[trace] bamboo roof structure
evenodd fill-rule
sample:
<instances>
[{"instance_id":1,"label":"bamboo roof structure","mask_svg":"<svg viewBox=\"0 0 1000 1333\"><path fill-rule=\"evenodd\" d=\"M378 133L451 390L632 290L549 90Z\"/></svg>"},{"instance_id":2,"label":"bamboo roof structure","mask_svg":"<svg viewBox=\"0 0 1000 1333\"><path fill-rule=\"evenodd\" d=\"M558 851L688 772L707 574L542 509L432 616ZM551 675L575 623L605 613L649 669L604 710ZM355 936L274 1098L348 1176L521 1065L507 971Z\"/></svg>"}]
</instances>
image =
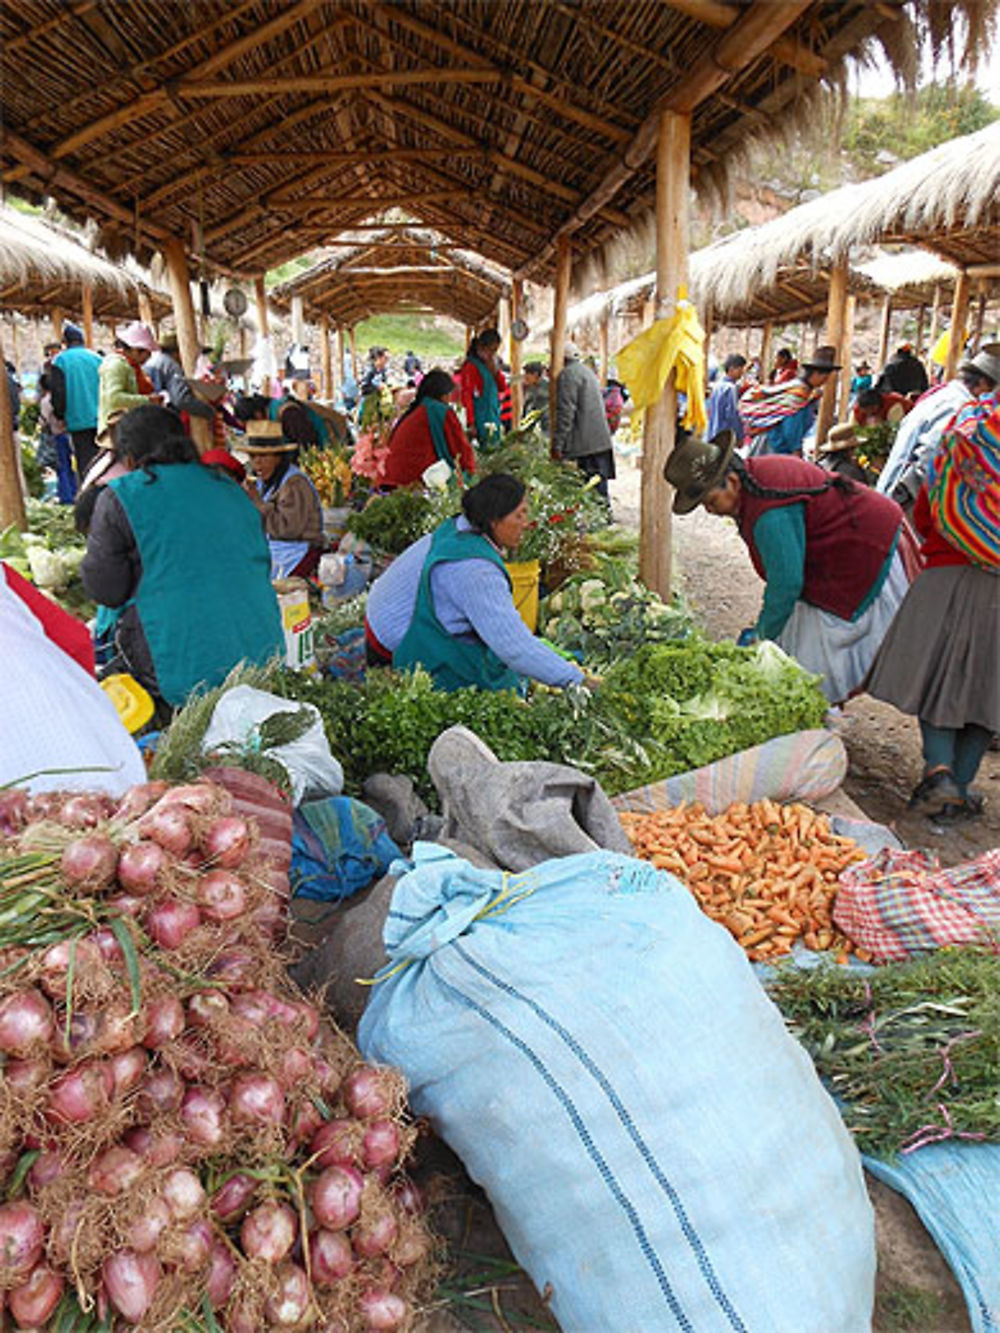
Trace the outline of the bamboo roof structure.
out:
<instances>
[{"instance_id":1,"label":"bamboo roof structure","mask_svg":"<svg viewBox=\"0 0 1000 1333\"><path fill-rule=\"evenodd\" d=\"M841 78L846 60L879 45L903 79L914 77L922 33L938 46L950 35L957 10L966 15L974 51L997 0L597 0L214 0L168 6L169 23L158 0L22 0L0 8L0 112L4 122L0 159L4 182L33 200L53 194L71 215L98 217L107 253L148 252L193 236L192 256L224 273L257 274L397 209L524 277L551 280L557 239L570 236L578 259L603 245L654 201L655 140L662 111L691 112L695 183L716 181L735 147L782 132L808 109L808 93Z\"/></svg>"},{"instance_id":2,"label":"bamboo roof structure","mask_svg":"<svg viewBox=\"0 0 1000 1333\"><path fill-rule=\"evenodd\" d=\"M13 310L26 315L44 314L56 308L68 315L81 311L83 286L91 288L94 317L104 320L135 318L138 312L138 293L144 291L157 318L170 310L169 298L157 288L134 262L115 264L88 249L82 242L44 219L5 206L0 207L0 309Z\"/></svg>"},{"instance_id":3,"label":"bamboo roof structure","mask_svg":"<svg viewBox=\"0 0 1000 1333\"><path fill-rule=\"evenodd\" d=\"M302 297L305 316L315 318L325 313L334 323L348 326L373 315L412 307L427 307L472 327L495 319L498 302L511 293L511 283L504 271L452 245L432 231L405 228L397 232L383 230L366 237L356 233L345 233L345 248L330 251L305 270L269 291L271 302L283 309L295 295Z\"/></svg>"}]
</instances>

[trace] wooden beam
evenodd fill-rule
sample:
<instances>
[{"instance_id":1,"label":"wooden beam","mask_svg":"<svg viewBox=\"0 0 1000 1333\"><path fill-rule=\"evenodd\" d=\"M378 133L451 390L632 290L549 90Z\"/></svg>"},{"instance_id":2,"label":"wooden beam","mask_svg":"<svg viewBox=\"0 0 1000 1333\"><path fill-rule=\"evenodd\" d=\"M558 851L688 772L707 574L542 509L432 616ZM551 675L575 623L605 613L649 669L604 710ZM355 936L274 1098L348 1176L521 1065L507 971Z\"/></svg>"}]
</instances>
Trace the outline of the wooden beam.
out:
<instances>
[{"instance_id":1,"label":"wooden beam","mask_svg":"<svg viewBox=\"0 0 1000 1333\"><path fill-rule=\"evenodd\" d=\"M610 314L606 308L599 324L599 371L602 390L607 381L609 372Z\"/></svg>"},{"instance_id":2,"label":"wooden beam","mask_svg":"<svg viewBox=\"0 0 1000 1333\"><path fill-rule=\"evenodd\" d=\"M848 260L844 258L831 267L826 326L826 342L836 348L836 360L843 364L849 277ZM837 374L829 376L824 386L818 412L816 428L816 444L822 444L826 439L830 428L836 418L838 385Z\"/></svg>"},{"instance_id":3,"label":"wooden beam","mask_svg":"<svg viewBox=\"0 0 1000 1333\"><path fill-rule=\"evenodd\" d=\"M522 341L513 337L513 327L516 321L522 318L524 298L523 282L514 280L509 301L509 320L511 332L509 347L509 357L511 369L511 386L513 425L516 430L523 414L524 396L522 378L523 369Z\"/></svg>"},{"instance_id":4,"label":"wooden beam","mask_svg":"<svg viewBox=\"0 0 1000 1333\"><path fill-rule=\"evenodd\" d=\"M82 300L82 314L85 346L93 350L94 342L94 321L93 298L93 288L91 283L86 282L82 284L81 296Z\"/></svg>"},{"instance_id":5,"label":"wooden beam","mask_svg":"<svg viewBox=\"0 0 1000 1333\"><path fill-rule=\"evenodd\" d=\"M783 36L773 42L768 51L775 59L804 74L813 79L820 79L828 70L828 61L791 37Z\"/></svg>"},{"instance_id":6,"label":"wooden beam","mask_svg":"<svg viewBox=\"0 0 1000 1333\"><path fill-rule=\"evenodd\" d=\"M971 351L975 353L979 351L982 339L987 299L984 281L980 280L980 289L976 306L976 314L973 322Z\"/></svg>"},{"instance_id":7,"label":"wooden beam","mask_svg":"<svg viewBox=\"0 0 1000 1333\"><path fill-rule=\"evenodd\" d=\"M332 400L334 393L330 339L330 323L328 314L323 312L320 317L321 363L322 385L323 395L328 399Z\"/></svg>"},{"instance_id":8,"label":"wooden beam","mask_svg":"<svg viewBox=\"0 0 1000 1333\"><path fill-rule=\"evenodd\" d=\"M878 356L876 368L876 373L880 372L885 365L888 358L888 350L891 330L892 298L888 294L883 300L880 329Z\"/></svg>"},{"instance_id":9,"label":"wooden beam","mask_svg":"<svg viewBox=\"0 0 1000 1333\"><path fill-rule=\"evenodd\" d=\"M407 71L385 70L361 74L270 77L221 81L183 78L173 86L176 94L184 99L203 98L226 98L262 95L285 95L299 93L331 93L354 89L450 84L482 84L499 82L501 75L491 69L434 67Z\"/></svg>"},{"instance_id":10,"label":"wooden beam","mask_svg":"<svg viewBox=\"0 0 1000 1333\"><path fill-rule=\"evenodd\" d=\"M774 324L773 320L768 320L763 324L760 349L761 383L766 383L768 377L772 351Z\"/></svg>"},{"instance_id":11,"label":"wooden beam","mask_svg":"<svg viewBox=\"0 0 1000 1333\"><path fill-rule=\"evenodd\" d=\"M924 334L926 318L926 304L921 304L918 311L918 317L915 341L915 354L918 359L922 359L924 354Z\"/></svg>"},{"instance_id":12,"label":"wooden beam","mask_svg":"<svg viewBox=\"0 0 1000 1333\"><path fill-rule=\"evenodd\" d=\"M351 150L267 149L268 150L221 152L226 163L236 165L262 164L295 161L325 163L329 165L356 165L372 167L372 152ZM490 154L485 147L474 147L466 148L451 147L447 148L393 148L392 161L420 161L472 157L486 160Z\"/></svg>"},{"instance_id":13,"label":"wooden beam","mask_svg":"<svg viewBox=\"0 0 1000 1333\"><path fill-rule=\"evenodd\" d=\"M4 53L10 56L30 43L36 41L46 35L54 29L83 15L96 7L98 0L78 0L78 3L64 7L52 17L40 23L32 24L27 31L6 40L4 44Z\"/></svg>"},{"instance_id":14,"label":"wooden beam","mask_svg":"<svg viewBox=\"0 0 1000 1333\"><path fill-rule=\"evenodd\" d=\"M345 361L345 333L343 324L338 321L336 333L337 351L336 386L338 390L342 389L343 384Z\"/></svg>"},{"instance_id":15,"label":"wooden beam","mask_svg":"<svg viewBox=\"0 0 1000 1333\"><path fill-rule=\"evenodd\" d=\"M931 310L930 325L928 337L928 354L934 350L938 339L942 290L940 282L934 284L933 300Z\"/></svg>"},{"instance_id":16,"label":"wooden beam","mask_svg":"<svg viewBox=\"0 0 1000 1333\"><path fill-rule=\"evenodd\" d=\"M657 260L656 319L671 318L676 312L681 289L686 287L688 274L691 115L665 111L660 116L656 163L656 238ZM659 402L645 412L640 504L640 578L668 604L671 594L672 556L672 489L662 473L676 442L677 391L674 372L669 376Z\"/></svg>"},{"instance_id":17,"label":"wooden beam","mask_svg":"<svg viewBox=\"0 0 1000 1333\"><path fill-rule=\"evenodd\" d=\"M981 263L968 266L965 271L973 278L977 278L1000 277L1000 263Z\"/></svg>"},{"instance_id":18,"label":"wooden beam","mask_svg":"<svg viewBox=\"0 0 1000 1333\"><path fill-rule=\"evenodd\" d=\"M724 29L731 27L740 14L740 10L717 0L662 0L668 7L713 28Z\"/></svg>"},{"instance_id":19,"label":"wooden beam","mask_svg":"<svg viewBox=\"0 0 1000 1333\"><path fill-rule=\"evenodd\" d=\"M349 336L352 376L357 384L358 381L358 367L356 337L356 327L352 324L349 330Z\"/></svg>"},{"instance_id":20,"label":"wooden beam","mask_svg":"<svg viewBox=\"0 0 1000 1333\"><path fill-rule=\"evenodd\" d=\"M59 306L52 306L50 313L51 325L53 341L62 341L63 311Z\"/></svg>"},{"instance_id":21,"label":"wooden beam","mask_svg":"<svg viewBox=\"0 0 1000 1333\"><path fill-rule=\"evenodd\" d=\"M557 249L557 259L552 328L550 339L549 373L550 377L550 427L554 436L556 424L557 381L565 360L566 322L573 256L572 247L569 237L560 237Z\"/></svg>"},{"instance_id":22,"label":"wooden beam","mask_svg":"<svg viewBox=\"0 0 1000 1333\"><path fill-rule=\"evenodd\" d=\"M971 282L967 271L960 270L956 280L952 304L949 343L943 380L947 382L955 377L959 365L964 355L964 343L967 324Z\"/></svg>"},{"instance_id":23,"label":"wooden beam","mask_svg":"<svg viewBox=\"0 0 1000 1333\"><path fill-rule=\"evenodd\" d=\"M23 531L27 527L20 456L16 444L7 375L0 372L0 530L12 526ZM0 362L5 360L2 341L0 341Z\"/></svg>"},{"instance_id":24,"label":"wooden beam","mask_svg":"<svg viewBox=\"0 0 1000 1333\"><path fill-rule=\"evenodd\" d=\"M854 354L853 349L856 307L856 297L850 294L845 301L845 314L841 348L841 360L843 368L839 375L837 420L844 423L848 418L850 399L850 388L853 375Z\"/></svg>"},{"instance_id":25,"label":"wooden beam","mask_svg":"<svg viewBox=\"0 0 1000 1333\"><path fill-rule=\"evenodd\" d=\"M420 193L389 196L355 196L309 197L292 200L271 200L269 205L273 210L282 212L307 213L315 209L328 210L366 208L371 213L391 208L407 208L421 204L448 201L466 196L466 192L456 189L447 189Z\"/></svg>"},{"instance_id":26,"label":"wooden beam","mask_svg":"<svg viewBox=\"0 0 1000 1333\"><path fill-rule=\"evenodd\" d=\"M164 245L162 250L172 301L180 360L186 375L193 377L200 352L200 341L191 292L187 256L183 243L172 236ZM190 425L192 439L202 453L210 446L211 427L208 421L202 418L192 418Z\"/></svg>"}]
</instances>

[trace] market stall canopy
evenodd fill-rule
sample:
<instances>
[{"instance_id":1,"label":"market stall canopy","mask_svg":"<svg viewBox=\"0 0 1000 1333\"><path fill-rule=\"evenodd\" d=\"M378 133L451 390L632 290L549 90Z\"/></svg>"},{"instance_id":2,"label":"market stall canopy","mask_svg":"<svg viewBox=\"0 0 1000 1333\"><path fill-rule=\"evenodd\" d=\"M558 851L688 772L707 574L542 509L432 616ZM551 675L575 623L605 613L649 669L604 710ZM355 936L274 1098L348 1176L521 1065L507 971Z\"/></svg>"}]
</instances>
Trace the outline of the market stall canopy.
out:
<instances>
[{"instance_id":1,"label":"market stall canopy","mask_svg":"<svg viewBox=\"0 0 1000 1333\"><path fill-rule=\"evenodd\" d=\"M783 0L637 0L633 3L546 0L207 0L164 8L153 0L24 1L0 10L3 181L33 199L54 194L71 213L100 217L108 245L150 250L194 235L193 251L220 269L258 274L394 207L525 276L551 279L557 236L572 236L577 257L599 248L654 201L654 146L662 111L692 113L692 167L699 183L718 179L732 151L810 114L809 91L840 77L846 59L878 44L902 79L915 76L922 31L940 47L963 10L975 49L995 0Z\"/></svg>"},{"instance_id":2,"label":"market stall canopy","mask_svg":"<svg viewBox=\"0 0 1000 1333\"><path fill-rule=\"evenodd\" d=\"M169 299L134 262L115 264L88 249L84 243L39 216L27 214L6 205L0 208L0 308L28 315L46 314L57 308L70 317L82 309L83 287L91 288L94 316L105 320L135 318L140 290L148 297L154 316L161 317L171 309Z\"/></svg>"},{"instance_id":3,"label":"market stall canopy","mask_svg":"<svg viewBox=\"0 0 1000 1333\"><path fill-rule=\"evenodd\" d=\"M511 282L503 271L470 253L459 250L434 232L406 228L373 233L369 236L345 232L345 246L323 255L316 263L270 291L270 300L281 309L290 304L292 297L301 296L306 316L327 315L334 323L349 326L372 315L415 306L428 308L473 327L495 317L498 301L510 294Z\"/></svg>"}]
</instances>

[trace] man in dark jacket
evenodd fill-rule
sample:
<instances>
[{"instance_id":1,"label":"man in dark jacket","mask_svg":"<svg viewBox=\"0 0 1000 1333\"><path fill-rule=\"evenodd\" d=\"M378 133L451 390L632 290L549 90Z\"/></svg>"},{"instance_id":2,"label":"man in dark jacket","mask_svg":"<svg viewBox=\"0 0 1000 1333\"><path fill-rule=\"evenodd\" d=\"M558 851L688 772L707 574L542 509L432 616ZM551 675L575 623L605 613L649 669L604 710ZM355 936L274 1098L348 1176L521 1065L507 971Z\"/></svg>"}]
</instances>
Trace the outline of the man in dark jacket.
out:
<instances>
[{"instance_id":1,"label":"man in dark jacket","mask_svg":"<svg viewBox=\"0 0 1000 1333\"><path fill-rule=\"evenodd\" d=\"M922 363L913 353L912 346L907 343L899 347L893 357L888 361L881 374L877 388L916 398L930 387L927 373Z\"/></svg>"},{"instance_id":2,"label":"man in dark jacket","mask_svg":"<svg viewBox=\"0 0 1000 1333\"><path fill-rule=\"evenodd\" d=\"M616 476L612 438L609 430L599 381L595 373L579 359L579 354L574 345L567 343L565 350L565 364L556 381L556 411L552 442L552 456L572 461L588 476L598 476L597 490L608 500L608 481Z\"/></svg>"}]
</instances>

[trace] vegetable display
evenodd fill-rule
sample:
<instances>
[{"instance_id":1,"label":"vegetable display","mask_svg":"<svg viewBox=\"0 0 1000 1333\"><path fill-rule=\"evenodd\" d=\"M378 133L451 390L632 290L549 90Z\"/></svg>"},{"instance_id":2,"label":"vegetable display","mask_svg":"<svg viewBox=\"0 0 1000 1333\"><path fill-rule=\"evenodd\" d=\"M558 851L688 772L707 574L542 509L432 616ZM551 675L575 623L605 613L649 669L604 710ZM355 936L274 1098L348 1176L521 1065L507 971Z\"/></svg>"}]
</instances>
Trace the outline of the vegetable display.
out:
<instances>
[{"instance_id":1,"label":"vegetable display","mask_svg":"<svg viewBox=\"0 0 1000 1333\"><path fill-rule=\"evenodd\" d=\"M22 533L12 526L0 532L0 558L72 613L85 617L93 614L93 605L84 592L79 573L85 551L85 540L75 531L72 507L29 499L26 503L28 531Z\"/></svg>"},{"instance_id":2,"label":"vegetable display","mask_svg":"<svg viewBox=\"0 0 1000 1333\"><path fill-rule=\"evenodd\" d=\"M849 952L868 958L834 927L832 913L840 871L866 855L853 840L833 834L828 818L799 803L783 805L765 799L751 804L737 802L713 818L697 802L645 814L621 813L621 822L638 856L677 876L692 892L704 912L731 933L752 960L772 960L789 953L799 939L810 949L836 951L838 961L846 961Z\"/></svg>"},{"instance_id":3,"label":"vegetable display","mask_svg":"<svg viewBox=\"0 0 1000 1333\"><path fill-rule=\"evenodd\" d=\"M1000 961L991 952L948 948L911 963L891 963L873 970L779 967L767 986L794 1036L803 1044L840 1101L841 1113L863 1151L883 1156L910 1153L932 1143L953 1139L963 1142L1000 1142L1000 1005Z\"/></svg>"},{"instance_id":4,"label":"vegetable display","mask_svg":"<svg viewBox=\"0 0 1000 1333\"><path fill-rule=\"evenodd\" d=\"M6 1200L0 1208L0 1294L16 1328L173 1331L191 1328L241 1333L336 1328L348 1332L409 1327L432 1266L432 1246L413 1188L400 1171L416 1135L402 1114L405 1089L397 1072L365 1066L354 1048L288 982L272 940L284 927L284 903L275 901L288 870L271 851L282 805L259 826L240 812L265 782L252 774L217 770L245 799L207 780L174 788L156 781L131 789L119 802L94 794L4 792L0 801L0 1063L0 1171ZM283 849L290 855L290 815Z\"/></svg>"}]
</instances>

